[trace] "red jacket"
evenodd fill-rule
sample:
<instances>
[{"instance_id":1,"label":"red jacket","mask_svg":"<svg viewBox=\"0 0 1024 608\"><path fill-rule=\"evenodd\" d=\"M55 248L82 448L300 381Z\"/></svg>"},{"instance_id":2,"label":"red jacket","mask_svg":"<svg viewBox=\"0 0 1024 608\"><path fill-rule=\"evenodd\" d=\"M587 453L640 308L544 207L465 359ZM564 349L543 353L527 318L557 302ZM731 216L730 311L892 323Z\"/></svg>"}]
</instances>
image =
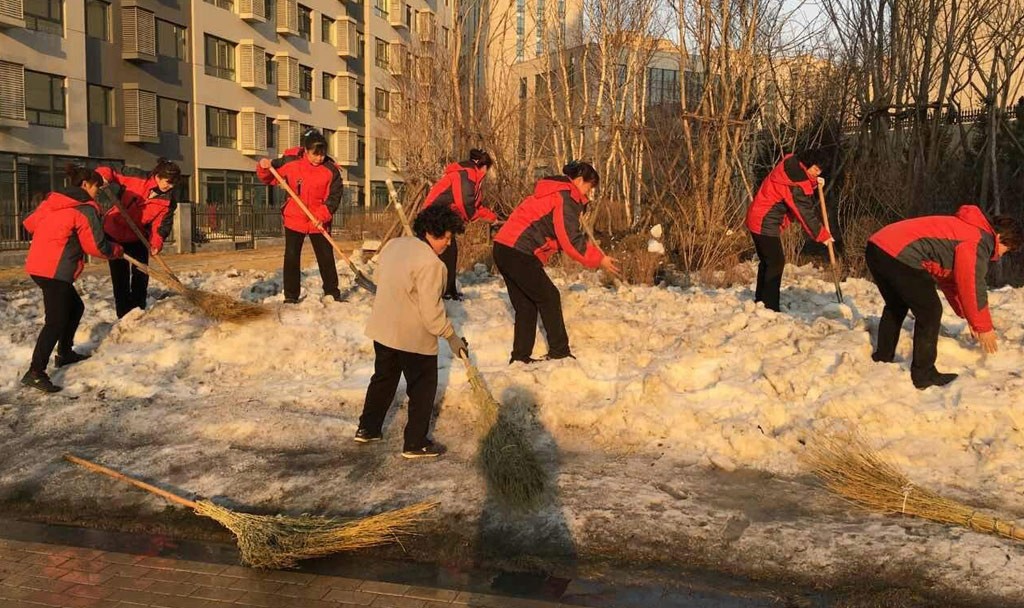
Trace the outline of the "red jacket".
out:
<instances>
[{"instance_id":1,"label":"red jacket","mask_svg":"<svg viewBox=\"0 0 1024 608\"><path fill-rule=\"evenodd\" d=\"M314 166L305 156L305 148L297 147L285 151L282 157L271 161L272 165L316 218L329 230L330 221L340 205L343 192L343 181L342 176L335 162L327 156L320 165ZM291 231L309 234L320 232L290 196L283 209L284 226ZM257 164L257 177L267 185L276 185L277 181L268 169L264 169Z\"/></svg>"},{"instance_id":2,"label":"red jacket","mask_svg":"<svg viewBox=\"0 0 1024 608\"><path fill-rule=\"evenodd\" d=\"M534 193L521 202L495 236L493 241L535 256L544 264L561 248L573 259L590 268L598 268L604 255L589 239L582 226L580 216L588 202L567 176L555 176L541 179L536 184Z\"/></svg>"},{"instance_id":3,"label":"red jacket","mask_svg":"<svg viewBox=\"0 0 1024 608\"><path fill-rule=\"evenodd\" d=\"M163 192L157 189L156 181L147 174L136 169L127 168L122 172L117 172L108 167L100 166L96 170L107 182L121 186L120 202L136 225L148 239L151 247L161 248L165 239L170 235L173 225L173 219L177 204L173 191ZM109 237L119 243L139 242L138 238L118 209L115 205L107 211L104 217L103 227Z\"/></svg>"},{"instance_id":4,"label":"red jacket","mask_svg":"<svg viewBox=\"0 0 1024 608\"><path fill-rule=\"evenodd\" d=\"M33 235L25 266L28 275L59 280L71 283L79 276L84 266L84 254L105 258L120 257L122 251L121 246L106 239L100 219L101 210L82 188L73 187L63 191L50 193L23 223L26 230Z\"/></svg>"},{"instance_id":5,"label":"red jacket","mask_svg":"<svg viewBox=\"0 0 1024 608\"><path fill-rule=\"evenodd\" d=\"M437 204L449 205L466 222L481 220L492 222L498 218L493 211L483 205L481 183L485 175L485 171L470 161L459 163L454 163L447 166L443 177L432 187L425 200L424 208Z\"/></svg>"},{"instance_id":6,"label":"red jacket","mask_svg":"<svg viewBox=\"0 0 1024 608\"><path fill-rule=\"evenodd\" d=\"M989 261L998 260L997 236L980 208L971 204L960 207L954 216L927 216L908 219L888 225L870 237L869 241L891 256L913 268L922 268L934 276L956 314L966 319L975 332L986 332L993 329L990 313L988 309L986 279Z\"/></svg>"},{"instance_id":7,"label":"red jacket","mask_svg":"<svg viewBox=\"0 0 1024 608\"><path fill-rule=\"evenodd\" d=\"M790 153L772 170L762 183L748 208L745 223L747 228L754 234L766 236L779 236L792 220L798 221L806 233L817 242L824 242L831 236L819 217L818 208L813 196L817 181L806 174L806 168Z\"/></svg>"}]
</instances>

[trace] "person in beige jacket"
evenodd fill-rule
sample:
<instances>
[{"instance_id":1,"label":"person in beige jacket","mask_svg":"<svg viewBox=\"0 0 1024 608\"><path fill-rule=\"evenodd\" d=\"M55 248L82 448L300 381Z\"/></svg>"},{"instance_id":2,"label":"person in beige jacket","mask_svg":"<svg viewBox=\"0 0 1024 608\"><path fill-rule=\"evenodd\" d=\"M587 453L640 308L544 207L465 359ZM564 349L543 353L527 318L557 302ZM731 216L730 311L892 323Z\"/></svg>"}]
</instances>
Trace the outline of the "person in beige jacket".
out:
<instances>
[{"instance_id":1,"label":"person in beige jacket","mask_svg":"<svg viewBox=\"0 0 1024 608\"><path fill-rule=\"evenodd\" d=\"M381 440L383 423L395 395L400 378L404 373L409 400L408 420L404 433L403 458L437 457L444 452L444 448L427 437L438 383L438 337L446 339L455 357L468 356L467 343L456 334L441 300L447 281L447 269L439 257L450 244L453 234L464 232L464 223L449 206L430 206L417 216L412 227L416 236L392 239L381 251L376 274L377 291L365 334L374 341L375 369L368 387L358 429L354 438L356 442L367 443Z\"/></svg>"}]
</instances>

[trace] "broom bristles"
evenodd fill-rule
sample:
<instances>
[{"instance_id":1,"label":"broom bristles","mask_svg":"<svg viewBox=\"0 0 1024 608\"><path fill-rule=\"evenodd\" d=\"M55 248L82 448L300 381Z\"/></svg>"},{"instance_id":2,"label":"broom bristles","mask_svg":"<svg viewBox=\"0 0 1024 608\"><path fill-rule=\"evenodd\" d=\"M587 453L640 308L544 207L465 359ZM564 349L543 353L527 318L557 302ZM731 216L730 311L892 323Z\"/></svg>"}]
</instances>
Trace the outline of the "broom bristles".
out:
<instances>
[{"instance_id":1,"label":"broom bristles","mask_svg":"<svg viewBox=\"0 0 1024 608\"><path fill-rule=\"evenodd\" d=\"M422 502L403 508L346 522L341 522L328 518L306 515L297 517L247 514L235 512L208 501L197 501L196 513L217 521L235 534L243 563L258 568L285 568L294 566L299 560L325 556L340 552L383 545L396 540L398 535L411 535L424 515L438 506L438 502Z\"/></svg>"},{"instance_id":2,"label":"broom bristles","mask_svg":"<svg viewBox=\"0 0 1024 608\"><path fill-rule=\"evenodd\" d=\"M181 295L191 304L207 317L217 321L234 322L238 323L251 321L261 318L269 312L266 307L253 303L240 300L224 295L185 286L178 278L154 267L149 267L149 273L168 287Z\"/></svg>"},{"instance_id":3,"label":"broom bristles","mask_svg":"<svg viewBox=\"0 0 1024 608\"><path fill-rule=\"evenodd\" d=\"M957 525L984 533L997 535L1024 541L1024 528L1018 527L1011 519L986 514L973 507L939 495L927 489L914 485L903 472L868 447L863 439L856 435L826 437L809 446L803 458L810 468L824 483L829 490L864 508L888 513L911 515L937 522Z\"/></svg>"},{"instance_id":4,"label":"broom bristles","mask_svg":"<svg viewBox=\"0 0 1024 608\"><path fill-rule=\"evenodd\" d=\"M485 433L481 442L479 458L490 488L494 495L505 504L515 509L525 510L538 505L548 486L548 474L518 424L500 413L501 407L491 394L475 366L467 366L472 391L481 410L480 421L481 431Z\"/></svg>"}]
</instances>

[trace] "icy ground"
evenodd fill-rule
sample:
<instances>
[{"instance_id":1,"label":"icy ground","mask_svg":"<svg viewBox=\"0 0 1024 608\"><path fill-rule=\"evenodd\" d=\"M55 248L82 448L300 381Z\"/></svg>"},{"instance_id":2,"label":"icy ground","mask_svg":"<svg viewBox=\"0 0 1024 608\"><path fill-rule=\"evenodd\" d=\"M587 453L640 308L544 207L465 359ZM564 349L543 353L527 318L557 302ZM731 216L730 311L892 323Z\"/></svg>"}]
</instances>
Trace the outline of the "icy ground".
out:
<instances>
[{"instance_id":1,"label":"icy ground","mask_svg":"<svg viewBox=\"0 0 1024 608\"><path fill-rule=\"evenodd\" d=\"M987 357L974 345L964 322L946 308L938 367L961 375L950 387L916 391L908 378L909 334L905 330L896 366L871 362L871 334L883 304L875 288L863 279L845 282L846 305L835 305L831 284L812 267L786 268L781 315L753 305L751 289L603 288L589 272L556 275L576 360L507 366L512 337L511 309L502 282L479 269L460 278L468 299L448 307L495 395L525 422L557 481L557 493L541 513L522 517L502 511L489 496L474 460L480 436L465 372L443 346L435 438L450 447L449 455L436 462L408 462L399 457L404 410L389 418L382 444L359 446L351 441L372 367L372 345L362 334L372 297L355 289L345 303L322 303L316 269L304 273L308 296L299 306L281 306L280 274L248 271L187 276L198 287L262 301L275 310L269 318L245 326L212 324L154 284L154 305L116 322L107 277L80 281L87 312L78 333L78 349L95 355L88 361L52 375L66 390L52 399L19 388L42 318L41 296L36 288L0 294L0 501L31 500L44 512L49 504L85 504L99 510L161 512L164 502L64 465L59 456L68 449L172 487L271 512L363 513L432 498L442 501L443 540L467 555L533 553L559 556L563 564L603 556L670 563L697 563L760 576L784 576L823 584L875 576L978 597L997 594L1002 606L1024 600L1024 544L911 519L867 514L825 493L798 460L804 444L837 425L851 425L921 485L1011 516L1023 514L1024 290L1002 289L989 294L1001 352ZM546 350L541 336L535 356Z\"/></svg>"}]
</instances>

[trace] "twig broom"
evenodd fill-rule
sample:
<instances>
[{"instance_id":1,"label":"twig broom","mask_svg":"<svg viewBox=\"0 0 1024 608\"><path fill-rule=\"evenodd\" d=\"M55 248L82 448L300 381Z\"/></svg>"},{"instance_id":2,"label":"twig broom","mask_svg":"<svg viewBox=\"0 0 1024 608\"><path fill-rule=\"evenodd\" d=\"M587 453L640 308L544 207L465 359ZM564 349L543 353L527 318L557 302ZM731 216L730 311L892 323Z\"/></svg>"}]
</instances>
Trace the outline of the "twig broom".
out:
<instances>
[{"instance_id":1,"label":"twig broom","mask_svg":"<svg viewBox=\"0 0 1024 608\"><path fill-rule=\"evenodd\" d=\"M156 278L173 290L184 296L186 300L207 316L218 321L243 322L254 320L266 315L267 309L260 305L235 299L225 295L209 292L186 286L173 272L160 255L152 254L164 270L158 272L128 255L123 255L124 259L146 273ZM127 224L147 250L152 249L147 238L116 197L106 190L109 199L117 207Z\"/></svg>"},{"instance_id":2,"label":"twig broom","mask_svg":"<svg viewBox=\"0 0 1024 608\"><path fill-rule=\"evenodd\" d=\"M895 466L870 449L859 436L850 435L841 437L827 436L809 446L803 458L812 471L821 479L829 490L868 510L915 516L937 522L961 526L980 532L1024 541L1024 528L1017 527L1011 520L984 514L972 507L941 496L927 489L916 486Z\"/></svg>"},{"instance_id":3,"label":"twig broom","mask_svg":"<svg viewBox=\"0 0 1024 608\"><path fill-rule=\"evenodd\" d=\"M504 504L514 509L526 510L538 506L549 485L548 475L524 434L522 428L506 416L501 415L501 407L489 390L480 372L467 356L459 356L466 369L473 397L480 409L478 422L482 436L479 461L492 492ZM412 229L401 205L396 203L396 210L407 236L412 236ZM396 198L395 192L389 181L388 185L392 196Z\"/></svg>"},{"instance_id":4,"label":"twig broom","mask_svg":"<svg viewBox=\"0 0 1024 608\"><path fill-rule=\"evenodd\" d=\"M382 545L395 541L399 534L412 534L415 527L425 514L438 506L437 502L422 502L400 509L347 522L341 522L328 518L306 515L296 517L246 514L235 512L206 500L192 501L100 465L66 453L64 459L92 472L102 474L127 483L162 497L171 502L194 510L197 514L211 518L230 530L236 537L243 563L256 568L285 568L294 566L299 560L324 556L340 552Z\"/></svg>"}]
</instances>

